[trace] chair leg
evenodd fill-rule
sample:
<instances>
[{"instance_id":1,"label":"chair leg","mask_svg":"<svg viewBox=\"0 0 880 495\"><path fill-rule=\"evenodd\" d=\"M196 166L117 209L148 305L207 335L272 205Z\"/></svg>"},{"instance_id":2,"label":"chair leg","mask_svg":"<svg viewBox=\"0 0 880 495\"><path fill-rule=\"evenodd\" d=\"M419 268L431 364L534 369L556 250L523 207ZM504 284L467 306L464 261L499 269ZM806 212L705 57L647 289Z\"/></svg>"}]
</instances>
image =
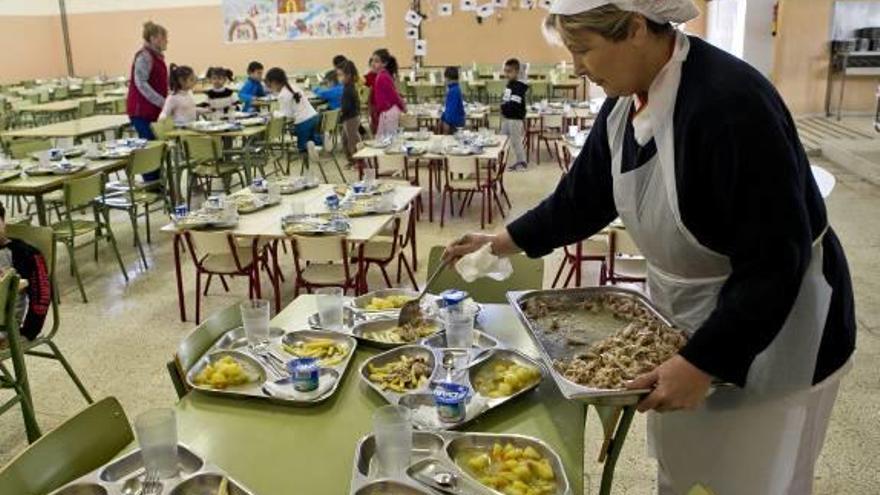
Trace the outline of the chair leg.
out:
<instances>
[{"instance_id":1,"label":"chair leg","mask_svg":"<svg viewBox=\"0 0 880 495\"><path fill-rule=\"evenodd\" d=\"M342 183L347 184L347 180L345 176L338 160L335 155L336 154L331 154L331 158L333 159L334 163L342 181Z\"/></svg>"},{"instance_id":2,"label":"chair leg","mask_svg":"<svg viewBox=\"0 0 880 495\"><path fill-rule=\"evenodd\" d=\"M230 290L228 285L223 275L220 275L219 277L224 288L225 292L229 292Z\"/></svg>"},{"instance_id":3,"label":"chair leg","mask_svg":"<svg viewBox=\"0 0 880 495\"><path fill-rule=\"evenodd\" d=\"M207 297L209 289L211 283L213 279L213 274L209 272L206 282L205 287L202 294Z\"/></svg>"},{"instance_id":4,"label":"chair leg","mask_svg":"<svg viewBox=\"0 0 880 495\"><path fill-rule=\"evenodd\" d=\"M132 206L134 207L129 211L133 232L133 236L135 244L138 250L145 270L149 268L140 238L139 232L137 224L137 213L136 206Z\"/></svg>"},{"instance_id":5,"label":"chair leg","mask_svg":"<svg viewBox=\"0 0 880 495\"><path fill-rule=\"evenodd\" d=\"M412 267L410 267L409 263L403 255L402 252L399 257L403 264L406 269L409 278L411 282L413 287L416 291L420 290L415 278Z\"/></svg>"},{"instance_id":6,"label":"chair leg","mask_svg":"<svg viewBox=\"0 0 880 495\"><path fill-rule=\"evenodd\" d=\"M196 298L196 324L200 323L200 310L201 296L202 298L201 291L201 271L197 269L196 272L196 288L195 292Z\"/></svg>"},{"instance_id":7,"label":"chair leg","mask_svg":"<svg viewBox=\"0 0 880 495\"><path fill-rule=\"evenodd\" d=\"M388 288L392 288L393 286L390 279L389 275L388 275L386 266L382 264L379 264L380 270L382 274Z\"/></svg>"},{"instance_id":8,"label":"chair leg","mask_svg":"<svg viewBox=\"0 0 880 495\"><path fill-rule=\"evenodd\" d=\"M564 257L564 258L560 264L558 269L555 275L552 283L551 288L556 289L560 278L568 261L568 257Z\"/></svg>"},{"instance_id":9,"label":"chair leg","mask_svg":"<svg viewBox=\"0 0 880 495\"><path fill-rule=\"evenodd\" d=\"M109 214L106 210L103 212L106 225L106 236L110 242L121 271L123 275L126 283L130 281L123 261L116 242L115 237L110 227Z\"/></svg>"},{"instance_id":10,"label":"chair leg","mask_svg":"<svg viewBox=\"0 0 880 495\"><path fill-rule=\"evenodd\" d=\"M53 341L49 340L47 342L56 358L59 361L86 401L90 404L94 402L91 396L71 366L58 347Z\"/></svg>"},{"instance_id":11,"label":"chair leg","mask_svg":"<svg viewBox=\"0 0 880 495\"><path fill-rule=\"evenodd\" d=\"M71 238L70 242L65 242L65 245L69 254L69 258L72 276L73 274L75 278L83 301L85 303L89 302L88 301L81 278L78 268L74 250L73 241Z\"/></svg>"},{"instance_id":12,"label":"chair leg","mask_svg":"<svg viewBox=\"0 0 880 495\"><path fill-rule=\"evenodd\" d=\"M442 229L444 226L445 215L446 207L445 209L447 195L447 191L445 189L441 194L441 198L440 221L440 225ZM450 202L451 204L451 197Z\"/></svg>"},{"instance_id":13,"label":"chair leg","mask_svg":"<svg viewBox=\"0 0 880 495\"><path fill-rule=\"evenodd\" d=\"M146 203L144 206L144 212L146 232L146 236L147 244L151 244L151 236L150 213L150 204Z\"/></svg>"}]
</instances>

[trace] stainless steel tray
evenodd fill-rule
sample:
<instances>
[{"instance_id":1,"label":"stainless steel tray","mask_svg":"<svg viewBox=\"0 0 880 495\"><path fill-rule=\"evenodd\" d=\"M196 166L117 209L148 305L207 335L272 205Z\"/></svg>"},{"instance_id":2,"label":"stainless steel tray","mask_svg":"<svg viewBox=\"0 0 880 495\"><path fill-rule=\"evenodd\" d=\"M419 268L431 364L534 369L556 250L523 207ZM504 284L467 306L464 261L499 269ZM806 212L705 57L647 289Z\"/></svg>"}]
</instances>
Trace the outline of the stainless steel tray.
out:
<instances>
[{"instance_id":1,"label":"stainless steel tray","mask_svg":"<svg viewBox=\"0 0 880 495\"><path fill-rule=\"evenodd\" d=\"M527 330L539 351L542 359L563 396L569 399L608 405L630 405L638 402L639 398L650 391L644 390L599 389L576 384L566 378L556 370L553 364L553 360L570 357L558 348L552 348L540 336L544 333L525 313L522 307L525 302L533 299L551 297L569 299L573 301L581 301L604 295L616 295L633 299L667 325L673 326L672 322L657 310L646 296L634 290L609 286L571 289L540 290L523 292L510 292L506 295L512 307Z\"/></svg>"},{"instance_id":2,"label":"stainless steel tray","mask_svg":"<svg viewBox=\"0 0 880 495\"><path fill-rule=\"evenodd\" d=\"M314 330L301 330L286 332L279 328L270 328L270 343L267 357L254 354L248 347L243 328L239 327L226 333L188 370L186 378L190 387L200 392L230 397L262 399L285 405L296 406L313 406L330 398L337 390L356 350L357 341L350 336L337 332ZM284 363L296 357L283 350L282 343L289 343L304 338L329 338L347 346L349 351L346 357L337 364L322 368L319 380L320 385L318 391L306 393L294 391ZM231 353L238 360L253 370L258 379L244 385L220 389L195 384L194 378L209 362Z\"/></svg>"},{"instance_id":3,"label":"stainless steel tray","mask_svg":"<svg viewBox=\"0 0 880 495\"><path fill-rule=\"evenodd\" d=\"M410 465L405 476L398 478L381 477L377 464L374 460L376 450L375 439L372 434L363 437L356 446L350 491L352 495L399 493L388 491L374 491L378 486L389 487L401 487L400 493L409 494L502 495L497 491L482 484L455 463L454 459L463 449L482 448L490 449L494 443L510 443L519 448L531 446L550 462L556 477L556 490L553 495L571 495L572 491L563 465L557 453L544 442L536 438L513 434L498 434L440 431L434 432L414 431ZM441 473L451 473L456 479L455 487L437 485L433 476Z\"/></svg>"},{"instance_id":4,"label":"stainless steel tray","mask_svg":"<svg viewBox=\"0 0 880 495\"><path fill-rule=\"evenodd\" d=\"M391 404L399 404L412 409L414 427L424 430L446 430L460 428L489 411L509 402L537 387L543 380L546 373L542 365L516 350L496 348L486 352L476 349L470 350L470 356L476 358L469 369L451 372L447 365L451 359L464 358L465 351L461 349L437 349L421 345L407 345L376 355L363 363L359 371L361 381ZM494 365L497 359L506 359L522 365L534 367L541 373L540 377L528 386L508 396L493 398L481 394L473 385L475 377L484 367ZM404 393L383 389L369 379L369 364L380 366L399 359L402 355L427 357L429 366L432 370L427 385ZM439 381L451 381L468 385L472 393L466 406L466 415L463 421L455 423L441 422L437 416L432 393L433 385Z\"/></svg>"},{"instance_id":5,"label":"stainless steel tray","mask_svg":"<svg viewBox=\"0 0 880 495\"><path fill-rule=\"evenodd\" d=\"M176 477L159 481L162 485L161 495L189 495L216 494L223 478L227 479L228 495L254 495L254 493L239 482L229 476L220 468L207 462L185 445L178 444L178 459L179 473ZM140 449L138 449L112 461L101 467L54 491L51 495L121 495L126 482L133 484L135 480L143 482L145 471Z\"/></svg>"}]
</instances>

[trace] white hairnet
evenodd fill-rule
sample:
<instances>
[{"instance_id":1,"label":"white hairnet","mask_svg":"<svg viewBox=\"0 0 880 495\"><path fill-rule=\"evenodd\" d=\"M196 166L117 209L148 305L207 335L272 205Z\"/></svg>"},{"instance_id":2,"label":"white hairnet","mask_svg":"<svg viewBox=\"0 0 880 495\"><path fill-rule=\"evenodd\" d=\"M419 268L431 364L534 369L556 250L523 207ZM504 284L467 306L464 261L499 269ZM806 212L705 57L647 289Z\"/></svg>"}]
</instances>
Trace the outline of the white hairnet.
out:
<instances>
[{"instance_id":1,"label":"white hairnet","mask_svg":"<svg viewBox=\"0 0 880 495\"><path fill-rule=\"evenodd\" d=\"M610 4L616 6L622 10L638 13L653 21L660 23L684 23L697 17L701 13L692 0L555 0L550 10L551 14L572 15L577 14Z\"/></svg>"}]
</instances>

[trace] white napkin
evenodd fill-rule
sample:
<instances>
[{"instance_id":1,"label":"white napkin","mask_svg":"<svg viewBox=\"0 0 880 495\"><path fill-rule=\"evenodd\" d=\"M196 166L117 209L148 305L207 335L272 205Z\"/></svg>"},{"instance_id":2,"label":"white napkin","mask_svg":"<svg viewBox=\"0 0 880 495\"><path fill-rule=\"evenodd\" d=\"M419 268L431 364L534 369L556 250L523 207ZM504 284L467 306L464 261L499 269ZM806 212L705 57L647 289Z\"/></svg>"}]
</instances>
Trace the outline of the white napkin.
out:
<instances>
[{"instance_id":1,"label":"white napkin","mask_svg":"<svg viewBox=\"0 0 880 495\"><path fill-rule=\"evenodd\" d=\"M461 258L455 265L456 270L465 282L470 283L474 282L478 278L488 277L494 280L499 281L505 280L512 274L513 270L510 260L506 258L499 258L491 253L491 244L487 244L478 250Z\"/></svg>"}]
</instances>

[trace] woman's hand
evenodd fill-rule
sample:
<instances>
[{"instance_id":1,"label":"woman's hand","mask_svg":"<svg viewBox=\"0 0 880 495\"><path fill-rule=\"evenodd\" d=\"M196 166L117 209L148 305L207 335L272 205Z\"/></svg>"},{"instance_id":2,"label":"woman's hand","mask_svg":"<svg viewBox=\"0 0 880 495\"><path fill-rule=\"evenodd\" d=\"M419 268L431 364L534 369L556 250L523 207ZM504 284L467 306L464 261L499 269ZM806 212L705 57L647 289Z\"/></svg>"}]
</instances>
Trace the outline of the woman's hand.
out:
<instances>
[{"instance_id":1,"label":"woman's hand","mask_svg":"<svg viewBox=\"0 0 880 495\"><path fill-rule=\"evenodd\" d=\"M652 371L636 378L627 385L628 389L654 389L651 393L638 404L638 409L641 413L652 409L661 412L667 412L685 409L692 410L698 407L705 399L712 381L712 377L693 365L681 356L677 355L668 360Z\"/></svg>"},{"instance_id":2,"label":"woman's hand","mask_svg":"<svg viewBox=\"0 0 880 495\"><path fill-rule=\"evenodd\" d=\"M497 236L489 234L472 233L464 236L454 241L447 246L443 256L444 259L455 260L480 249L486 244L493 242Z\"/></svg>"}]
</instances>

